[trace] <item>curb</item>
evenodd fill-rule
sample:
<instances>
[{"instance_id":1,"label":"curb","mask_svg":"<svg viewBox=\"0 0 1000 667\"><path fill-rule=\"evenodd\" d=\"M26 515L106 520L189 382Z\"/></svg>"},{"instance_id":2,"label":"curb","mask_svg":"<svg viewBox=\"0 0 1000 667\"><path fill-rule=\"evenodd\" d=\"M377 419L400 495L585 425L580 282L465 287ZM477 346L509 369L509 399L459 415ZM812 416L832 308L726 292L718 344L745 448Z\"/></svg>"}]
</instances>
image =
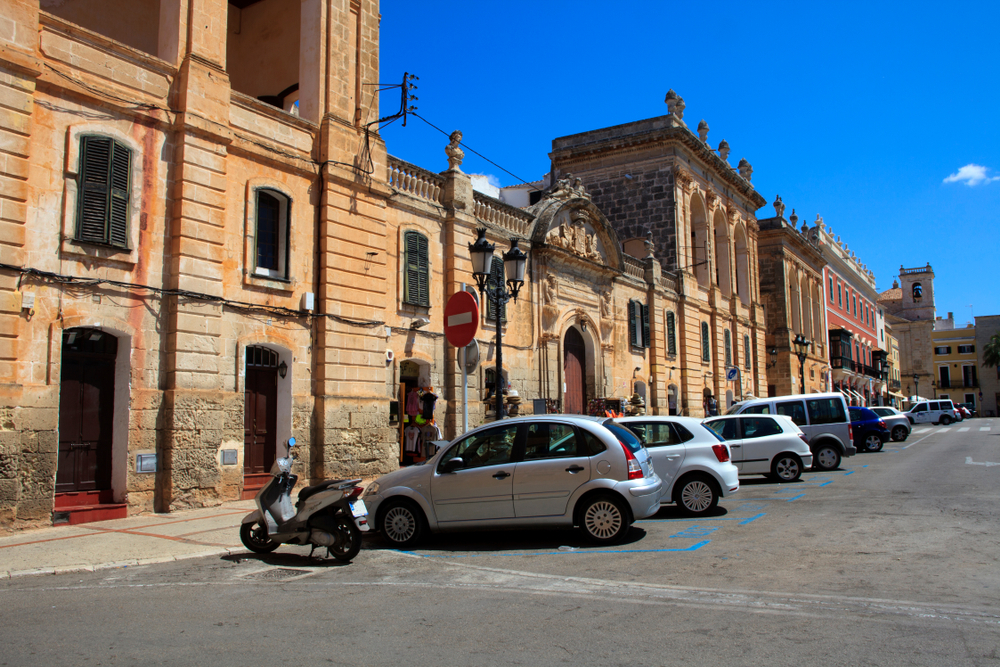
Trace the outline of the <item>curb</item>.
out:
<instances>
[{"instance_id":1,"label":"curb","mask_svg":"<svg viewBox=\"0 0 1000 667\"><path fill-rule=\"evenodd\" d=\"M58 575L85 572L96 572L104 570L150 565L208 557L231 555L248 552L244 547L227 547L225 548L179 555L171 555L111 562L89 565L80 564L67 566L49 567L12 571L0 571L0 580L11 580L16 578L47 575Z\"/></svg>"}]
</instances>

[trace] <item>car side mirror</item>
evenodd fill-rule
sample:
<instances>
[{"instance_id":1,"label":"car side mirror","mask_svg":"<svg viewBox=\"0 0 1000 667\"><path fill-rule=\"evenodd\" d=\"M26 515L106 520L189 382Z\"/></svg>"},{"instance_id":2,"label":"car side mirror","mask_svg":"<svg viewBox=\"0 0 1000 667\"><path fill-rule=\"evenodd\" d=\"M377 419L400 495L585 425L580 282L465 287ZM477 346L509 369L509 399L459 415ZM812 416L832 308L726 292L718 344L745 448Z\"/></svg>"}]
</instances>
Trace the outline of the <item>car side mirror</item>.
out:
<instances>
[{"instance_id":1,"label":"car side mirror","mask_svg":"<svg viewBox=\"0 0 1000 667\"><path fill-rule=\"evenodd\" d=\"M452 473L457 470L465 467L465 461L460 457L456 457L447 461L442 465L441 470L444 473Z\"/></svg>"}]
</instances>

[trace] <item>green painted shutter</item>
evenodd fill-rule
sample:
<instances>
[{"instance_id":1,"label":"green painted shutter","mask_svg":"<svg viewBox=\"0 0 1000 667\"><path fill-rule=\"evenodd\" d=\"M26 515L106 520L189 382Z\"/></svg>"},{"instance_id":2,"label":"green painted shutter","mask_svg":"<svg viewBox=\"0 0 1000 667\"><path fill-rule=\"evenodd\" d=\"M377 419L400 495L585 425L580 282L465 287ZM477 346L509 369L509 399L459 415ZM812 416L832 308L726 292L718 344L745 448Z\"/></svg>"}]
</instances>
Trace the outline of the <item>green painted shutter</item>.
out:
<instances>
[{"instance_id":1,"label":"green painted shutter","mask_svg":"<svg viewBox=\"0 0 1000 667\"><path fill-rule=\"evenodd\" d=\"M732 366L732 350L731 333L729 329L724 330L725 364L726 368Z\"/></svg>"},{"instance_id":2,"label":"green painted shutter","mask_svg":"<svg viewBox=\"0 0 1000 667\"><path fill-rule=\"evenodd\" d=\"M82 241L97 243L106 243L106 226L110 185L109 180L112 140L101 137L83 137L81 141L81 153L80 198L76 239Z\"/></svg>"},{"instance_id":3,"label":"green painted shutter","mask_svg":"<svg viewBox=\"0 0 1000 667\"><path fill-rule=\"evenodd\" d=\"M675 314L672 312L668 312L666 317L667 333L667 351L669 355L676 355L676 331Z\"/></svg>"},{"instance_id":4,"label":"green painted shutter","mask_svg":"<svg viewBox=\"0 0 1000 667\"><path fill-rule=\"evenodd\" d=\"M646 348L650 348L650 330L648 306L644 304L640 304L642 327L642 347Z\"/></svg>"},{"instance_id":5,"label":"green painted shutter","mask_svg":"<svg viewBox=\"0 0 1000 667\"><path fill-rule=\"evenodd\" d=\"M638 304L633 300L628 301L628 316L629 336L630 346L638 346L637 337L638 326L637 328L636 308L634 307Z\"/></svg>"},{"instance_id":6,"label":"green painted shutter","mask_svg":"<svg viewBox=\"0 0 1000 667\"><path fill-rule=\"evenodd\" d=\"M122 248L128 248L128 212L129 204L131 151L121 144L113 141L110 177L110 198L109 237L108 241L111 245Z\"/></svg>"},{"instance_id":7,"label":"green painted shutter","mask_svg":"<svg viewBox=\"0 0 1000 667\"><path fill-rule=\"evenodd\" d=\"M416 232L407 232L404 237L405 265L404 302L424 306L429 306L429 274L428 245L426 237Z\"/></svg>"},{"instance_id":8,"label":"green painted shutter","mask_svg":"<svg viewBox=\"0 0 1000 667\"><path fill-rule=\"evenodd\" d=\"M710 361L709 329L708 324L703 322L701 326L702 332L702 357L703 361Z\"/></svg>"},{"instance_id":9,"label":"green painted shutter","mask_svg":"<svg viewBox=\"0 0 1000 667\"><path fill-rule=\"evenodd\" d=\"M747 370L751 368L750 340L750 338L747 334L744 337L744 366Z\"/></svg>"}]
</instances>

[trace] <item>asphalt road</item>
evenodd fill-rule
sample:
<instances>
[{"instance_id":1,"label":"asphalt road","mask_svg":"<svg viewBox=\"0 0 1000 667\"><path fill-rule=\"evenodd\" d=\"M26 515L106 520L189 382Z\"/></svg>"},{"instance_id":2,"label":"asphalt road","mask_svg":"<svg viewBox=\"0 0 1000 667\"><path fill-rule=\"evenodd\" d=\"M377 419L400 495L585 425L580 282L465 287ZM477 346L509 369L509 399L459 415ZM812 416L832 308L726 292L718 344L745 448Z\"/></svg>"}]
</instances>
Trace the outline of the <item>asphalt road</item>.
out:
<instances>
[{"instance_id":1,"label":"asphalt road","mask_svg":"<svg viewBox=\"0 0 1000 667\"><path fill-rule=\"evenodd\" d=\"M881 453L856 455L832 473L807 473L798 484L778 484L752 477L708 519L683 519L672 507L634 526L626 543L610 549L591 548L573 531L475 533L435 537L412 554L388 550L375 536L350 566L308 560L308 549L283 547L272 555L204 559L92 573L14 579L1 583L0 665L257 665L275 661L341 665L663 665L686 664L785 665L1000 665L1000 420L974 419L950 427L921 427L904 443L889 443Z\"/></svg>"}]
</instances>

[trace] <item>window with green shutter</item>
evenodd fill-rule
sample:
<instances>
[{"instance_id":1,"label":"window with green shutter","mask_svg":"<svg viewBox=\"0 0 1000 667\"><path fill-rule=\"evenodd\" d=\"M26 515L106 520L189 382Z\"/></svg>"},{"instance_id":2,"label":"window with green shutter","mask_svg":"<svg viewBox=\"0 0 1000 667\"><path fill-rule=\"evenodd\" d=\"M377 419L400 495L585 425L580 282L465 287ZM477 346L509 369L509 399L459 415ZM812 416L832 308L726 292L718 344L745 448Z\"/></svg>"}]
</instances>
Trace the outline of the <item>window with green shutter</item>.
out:
<instances>
[{"instance_id":1,"label":"window with green shutter","mask_svg":"<svg viewBox=\"0 0 1000 667\"><path fill-rule=\"evenodd\" d=\"M701 324L702 342L702 360L706 362L710 361L709 324L704 322Z\"/></svg>"},{"instance_id":2,"label":"window with green shutter","mask_svg":"<svg viewBox=\"0 0 1000 667\"><path fill-rule=\"evenodd\" d=\"M132 151L122 144L107 137L87 135L81 138L80 162L79 199L75 239L82 242L113 246L117 248L128 249L128 232L131 159Z\"/></svg>"},{"instance_id":3,"label":"window with green shutter","mask_svg":"<svg viewBox=\"0 0 1000 667\"><path fill-rule=\"evenodd\" d=\"M505 267L501 257L495 255L491 263L490 276L488 282L488 288L493 289L505 286ZM496 320L495 309L492 301L487 297L487 320ZM506 303L500 307L500 318L501 322L506 322Z\"/></svg>"},{"instance_id":4,"label":"window with green shutter","mask_svg":"<svg viewBox=\"0 0 1000 667\"><path fill-rule=\"evenodd\" d=\"M667 312L666 317L667 341L667 355L676 355L676 333L675 312Z\"/></svg>"},{"instance_id":5,"label":"window with green shutter","mask_svg":"<svg viewBox=\"0 0 1000 667\"><path fill-rule=\"evenodd\" d=\"M409 231L404 234L404 250L405 256L404 303L422 306L429 306L429 275L428 242L425 236L417 232Z\"/></svg>"},{"instance_id":6,"label":"window with green shutter","mask_svg":"<svg viewBox=\"0 0 1000 667\"><path fill-rule=\"evenodd\" d=\"M646 348L650 347L650 328L649 321L648 306L636 300L630 300L628 309L629 315L629 335L631 347Z\"/></svg>"},{"instance_id":7,"label":"window with green shutter","mask_svg":"<svg viewBox=\"0 0 1000 667\"><path fill-rule=\"evenodd\" d=\"M725 364L726 368L732 367L732 348L731 333L729 329L725 329L724 332L724 342Z\"/></svg>"},{"instance_id":8,"label":"window with green shutter","mask_svg":"<svg viewBox=\"0 0 1000 667\"><path fill-rule=\"evenodd\" d=\"M751 369L750 343L750 339L749 335L744 335L744 365L745 369Z\"/></svg>"}]
</instances>

